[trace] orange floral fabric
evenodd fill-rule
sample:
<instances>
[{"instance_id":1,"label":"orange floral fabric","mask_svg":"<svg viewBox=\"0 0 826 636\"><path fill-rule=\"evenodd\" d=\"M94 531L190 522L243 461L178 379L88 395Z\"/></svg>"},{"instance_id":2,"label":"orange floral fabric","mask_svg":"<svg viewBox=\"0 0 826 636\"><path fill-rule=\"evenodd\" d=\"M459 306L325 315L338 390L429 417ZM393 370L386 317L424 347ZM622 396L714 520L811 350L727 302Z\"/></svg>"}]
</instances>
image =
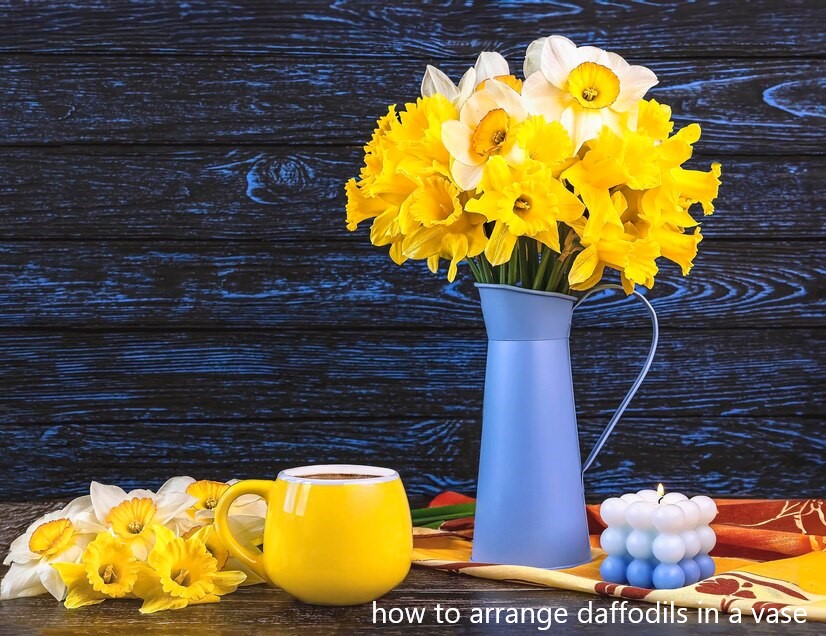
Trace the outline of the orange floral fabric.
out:
<instances>
[{"instance_id":1,"label":"orange floral fabric","mask_svg":"<svg viewBox=\"0 0 826 636\"><path fill-rule=\"evenodd\" d=\"M752 609L758 612L774 608L805 609L808 621L826 621L826 501L818 499L778 500L753 500L715 499L719 512L712 527L717 535L717 544L711 554L717 566L715 575L696 584L673 590L653 590L602 582L598 568L606 555L599 547L599 535L605 526L600 517L598 505L587 505L592 555L591 563L565 570L550 570L520 566L482 564L471 562L473 517L444 522L438 530L414 527L414 565L461 573L484 578L572 590L654 603L671 601L684 607L715 607L730 614L736 608L750 617ZM438 497L438 505L469 501L466 497L449 493Z\"/></svg>"}]
</instances>

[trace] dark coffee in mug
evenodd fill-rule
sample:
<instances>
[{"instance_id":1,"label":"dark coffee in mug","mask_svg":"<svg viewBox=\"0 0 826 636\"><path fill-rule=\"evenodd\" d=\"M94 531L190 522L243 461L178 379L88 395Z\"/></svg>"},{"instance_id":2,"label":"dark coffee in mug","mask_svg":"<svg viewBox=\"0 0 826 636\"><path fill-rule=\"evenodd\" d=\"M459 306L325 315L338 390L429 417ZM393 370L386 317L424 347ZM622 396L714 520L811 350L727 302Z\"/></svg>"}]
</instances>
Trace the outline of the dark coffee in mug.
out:
<instances>
[{"instance_id":1,"label":"dark coffee in mug","mask_svg":"<svg viewBox=\"0 0 826 636\"><path fill-rule=\"evenodd\" d=\"M374 475L347 473L319 473L317 474L301 475L302 478L325 480L344 480L367 479L375 477Z\"/></svg>"}]
</instances>

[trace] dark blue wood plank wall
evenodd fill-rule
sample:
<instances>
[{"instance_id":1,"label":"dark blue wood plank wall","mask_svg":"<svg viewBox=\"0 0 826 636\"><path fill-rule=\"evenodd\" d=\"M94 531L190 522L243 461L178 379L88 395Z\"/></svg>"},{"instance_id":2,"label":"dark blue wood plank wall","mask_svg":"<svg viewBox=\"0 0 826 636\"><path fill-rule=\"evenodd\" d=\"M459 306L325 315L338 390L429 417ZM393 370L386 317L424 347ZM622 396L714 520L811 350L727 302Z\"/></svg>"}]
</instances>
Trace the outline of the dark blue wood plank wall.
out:
<instances>
[{"instance_id":1,"label":"dark blue wood plank wall","mask_svg":"<svg viewBox=\"0 0 826 636\"><path fill-rule=\"evenodd\" d=\"M824 201L826 197L826 5L818 0L674 2L264 2L101 2L0 2L0 434L0 499L54 498L82 492L91 478L119 484L156 486L169 475L187 473L202 478L273 476L280 468L306 462L366 462L397 467L417 500L446 488L474 491L486 338L468 271L453 285L416 263L397 268L360 233L351 236L343 227L343 182L358 171L359 150L387 103L412 100L427 62L458 73L482 50L500 50L519 69L524 48L535 37L554 33L608 48L655 70L661 79L653 94L673 107L677 122L699 121L704 130L694 163L723 162L724 183L715 215L705 221L701 254L689 278L666 266L649 297L661 315L662 345L650 378L585 482L593 497L663 482L687 492L758 496L823 495L826 490L824 423ZM572 341L584 449L592 443L641 362L647 336L642 313L611 297L581 313Z\"/></svg>"}]
</instances>

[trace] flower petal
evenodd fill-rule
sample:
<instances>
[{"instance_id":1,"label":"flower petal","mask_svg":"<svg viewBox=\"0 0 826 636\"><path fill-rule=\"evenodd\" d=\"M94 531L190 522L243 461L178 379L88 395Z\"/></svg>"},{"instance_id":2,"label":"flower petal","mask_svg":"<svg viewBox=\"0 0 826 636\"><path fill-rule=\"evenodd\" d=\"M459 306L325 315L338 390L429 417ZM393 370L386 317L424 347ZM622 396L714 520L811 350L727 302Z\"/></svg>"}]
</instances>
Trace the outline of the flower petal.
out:
<instances>
[{"instance_id":1,"label":"flower petal","mask_svg":"<svg viewBox=\"0 0 826 636\"><path fill-rule=\"evenodd\" d=\"M534 73L525 80L522 90L523 102L528 112L532 114L543 115L549 121L559 120L561 114L572 100L567 92L561 90L548 81L543 73Z\"/></svg>"},{"instance_id":2,"label":"flower petal","mask_svg":"<svg viewBox=\"0 0 826 636\"><path fill-rule=\"evenodd\" d=\"M124 490L117 486L111 485L106 485L93 481L90 487L91 500L95 515L101 523L106 523L106 518L111 509L116 506L127 498L127 494Z\"/></svg>"},{"instance_id":3,"label":"flower petal","mask_svg":"<svg viewBox=\"0 0 826 636\"><path fill-rule=\"evenodd\" d=\"M582 145L586 142L598 136L603 124L603 118L600 112L579 108L573 105L564 110L559 120L568 131L574 143L574 153L578 152Z\"/></svg>"},{"instance_id":4,"label":"flower petal","mask_svg":"<svg viewBox=\"0 0 826 636\"><path fill-rule=\"evenodd\" d=\"M485 251L486 256L492 265L499 265L507 262L510 258L517 240L517 236L511 233L503 221L497 221L494 228Z\"/></svg>"},{"instance_id":5,"label":"flower petal","mask_svg":"<svg viewBox=\"0 0 826 636\"><path fill-rule=\"evenodd\" d=\"M155 588L145 597L144 602L139 611L143 614L148 614L166 610L182 609L188 605L187 599L173 597L164 593L161 588Z\"/></svg>"},{"instance_id":6,"label":"flower petal","mask_svg":"<svg viewBox=\"0 0 826 636\"><path fill-rule=\"evenodd\" d=\"M454 104L460 109L472 94L477 85L475 68L471 67L465 72L460 81L458 87L458 94Z\"/></svg>"},{"instance_id":7,"label":"flower petal","mask_svg":"<svg viewBox=\"0 0 826 636\"><path fill-rule=\"evenodd\" d=\"M437 94L443 95L451 101L455 100L459 93L459 90L453 82L449 79L447 75L432 65L428 65L421 84L421 91L422 97L428 97Z\"/></svg>"},{"instance_id":8,"label":"flower petal","mask_svg":"<svg viewBox=\"0 0 826 636\"><path fill-rule=\"evenodd\" d=\"M592 276L597 268L599 261L598 252L596 246L592 245L586 248L577 255L573 263L568 279L570 284L573 285L586 281Z\"/></svg>"},{"instance_id":9,"label":"flower petal","mask_svg":"<svg viewBox=\"0 0 826 636\"><path fill-rule=\"evenodd\" d=\"M85 495L74 499L62 509L61 514L73 521L73 517L79 514L85 513L93 510L91 496Z\"/></svg>"},{"instance_id":10,"label":"flower petal","mask_svg":"<svg viewBox=\"0 0 826 636\"><path fill-rule=\"evenodd\" d=\"M483 171L483 165L477 165L473 166L467 165L457 160L452 162L451 173L453 180L462 190L474 190L481 179Z\"/></svg>"},{"instance_id":11,"label":"flower petal","mask_svg":"<svg viewBox=\"0 0 826 636\"><path fill-rule=\"evenodd\" d=\"M482 189L486 192L503 193L508 187L513 185L514 181L513 175L505 159L500 156L493 156L487 163L484 170L482 182Z\"/></svg>"},{"instance_id":12,"label":"flower petal","mask_svg":"<svg viewBox=\"0 0 826 636\"><path fill-rule=\"evenodd\" d=\"M569 74L580 62L576 46L570 39L555 35L547 38L543 46L541 54L541 69L548 81L558 88L564 90Z\"/></svg>"},{"instance_id":13,"label":"flower petal","mask_svg":"<svg viewBox=\"0 0 826 636\"><path fill-rule=\"evenodd\" d=\"M154 498L157 509L156 514L156 519L161 523L166 523L198 502L197 498L185 493L179 493L169 492L162 496Z\"/></svg>"},{"instance_id":14,"label":"flower petal","mask_svg":"<svg viewBox=\"0 0 826 636\"><path fill-rule=\"evenodd\" d=\"M647 91L658 83L658 77L650 70L644 66L629 66L622 75L618 75L620 82L620 92L611 109L621 112L628 110L637 105Z\"/></svg>"},{"instance_id":15,"label":"flower petal","mask_svg":"<svg viewBox=\"0 0 826 636\"><path fill-rule=\"evenodd\" d=\"M527 111L523 102L522 96L512 88L504 83L494 79L486 82L484 89L479 93L487 93L492 97L498 108L502 108L509 116L513 120L518 123L524 120L527 115Z\"/></svg>"},{"instance_id":16,"label":"flower petal","mask_svg":"<svg viewBox=\"0 0 826 636\"><path fill-rule=\"evenodd\" d=\"M547 39L546 36L535 40L529 44L526 51L523 69L524 77L529 78L532 74L541 70L541 62L542 50Z\"/></svg>"},{"instance_id":17,"label":"flower petal","mask_svg":"<svg viewBox=\"0 0 826 636\"><path fill-rule=\"evenodd\" d=\"M36 596L48 592L41 582L38 572L38 565L34 564L27 564L13 563L7 572L0 584L0 600L6 600L25 597Z\"/></svg>"},{"instance_id":18,"label":"flower petal","mask_svg":"<svg viewBox=\"0 0 826 636\"><path fill-rule=\"evenodd\" d=\"M234 592L246 579L246 575L242 572L238 571L225 571L216 573L213 577L213 581L215 585L214 594L223 595Z\"/></svg>"},{"instance_id":19,"label":"flower petal","mask_svg":"<svg viewBox=\"0 0 826 636\"><path fill-rule=\"evenodd\" d=\"M481 163L483 159L477 153L473 152L471 148L473 132L469 127L460 121L456 120L451 120L443 123L441 131L442 135L442 142L449 153L459 161L468 165L476 165Z\"/></svg>"},{"instance_id":20,"label":"flower petal","mask_svg":"<svg viewBox=\"0 0 826 636\"><path fill-rule=\"evenodd\" d=\"M493 98L490 92L486 90L480 90L474 92L468 99L461 109L459 118L462 123L466 125L469 129L474 130L480 122L490 111L500 107Z\"/></svg>"},{"instance_id":21,"label":"flower petal","mask_svg":"<svg viewBox=\"0 0 826 636\"><path fill-rule=\"evenodd\" d=\"M508 64L504 57L497 52L481 52L478 57L475 65L476 77L476 83L477 85L487 79L503 75L508 75L510 72Z\"/></svg>"},{"instance_id":22,"label":"flower petal","mask_svg":"<svg viewBox=\"0 0 826 636\"><path fill-rule=\"evenodd\" d=\"M441 248L441 240L444 233L444 228L440 226L429 227L422 227L415 231L404 239L402 247L403 253L410 258L419 259L424 259L434 255L438 256Z\"/></svg>"},{"instance_id":23,"label":"flower petal","mask_svg":"<svg viewBox=\"0 0 826 636\"><path fill-rule=\"evenodd\" d=\"M160 497L170 492L181 493L185 493L188 486L195 482L196 480L189 476L177 476L169 479L158 489L157 496Z\"/></svg>"},{"instance_id":24,"label":"flower petal","mask_svg":"<svg viewBox=\"0 0 826 636\"><path fill-rule=\"evenodd\" d=\"M58 601L63 600L66 594L66 586L57 570L53 568L51 564L45 562L38 565L38 574L41 582L48 592Z\"/></svg>"}]
</instances>

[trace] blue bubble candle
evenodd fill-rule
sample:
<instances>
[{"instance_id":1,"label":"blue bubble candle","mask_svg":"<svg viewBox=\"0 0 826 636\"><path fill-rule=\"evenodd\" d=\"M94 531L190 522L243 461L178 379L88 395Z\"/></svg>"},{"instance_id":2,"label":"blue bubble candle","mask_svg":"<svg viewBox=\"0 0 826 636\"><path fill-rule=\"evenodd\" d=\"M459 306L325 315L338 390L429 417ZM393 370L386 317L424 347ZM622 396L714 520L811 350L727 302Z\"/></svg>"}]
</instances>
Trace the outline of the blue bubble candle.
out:
<instances>
[{"instance_id":1,"label":"blue bubble candle","mask_svg":"<svg viewBox=\"0 0 826 636\"><path fill-rule=\"evenodd\" d=\"M601 577L608 582L631 585L644 588L673 589L693 584L714 574L714 562L708 555L716 542L716 535L709 525L717 515L717 509L712 499L701 495L690 499L681 493L665 493L660 483L657 490L643 490L608 499L601 504L600 514L607 526L600 538L601 547L607 554L600 568Z\"/></svg>"}]
</instances>

